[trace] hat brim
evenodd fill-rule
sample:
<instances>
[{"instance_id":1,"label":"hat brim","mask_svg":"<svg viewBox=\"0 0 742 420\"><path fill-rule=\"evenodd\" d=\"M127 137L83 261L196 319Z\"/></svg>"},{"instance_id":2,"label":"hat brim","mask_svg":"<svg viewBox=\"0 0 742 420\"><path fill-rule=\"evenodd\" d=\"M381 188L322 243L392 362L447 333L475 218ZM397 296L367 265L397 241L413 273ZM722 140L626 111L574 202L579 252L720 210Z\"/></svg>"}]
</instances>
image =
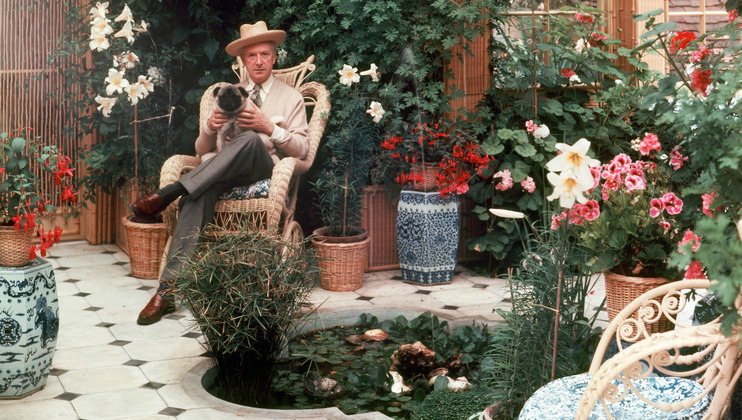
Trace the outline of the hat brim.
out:
<instances>
[{"instance_id":1,"label":"hat brim","mask_svg":"<svg viewBox=\"0 0 742 420\"><path fill-rule=\"evenodd\" d=\"M227 53L232 56L240 56L242 48L251 45L263 42L274 42L278 46L285 40L286 34L284 30L270 30L263 33L245 38L238 39L230 43L226 48Z\"/></svg>"}]
</instances>

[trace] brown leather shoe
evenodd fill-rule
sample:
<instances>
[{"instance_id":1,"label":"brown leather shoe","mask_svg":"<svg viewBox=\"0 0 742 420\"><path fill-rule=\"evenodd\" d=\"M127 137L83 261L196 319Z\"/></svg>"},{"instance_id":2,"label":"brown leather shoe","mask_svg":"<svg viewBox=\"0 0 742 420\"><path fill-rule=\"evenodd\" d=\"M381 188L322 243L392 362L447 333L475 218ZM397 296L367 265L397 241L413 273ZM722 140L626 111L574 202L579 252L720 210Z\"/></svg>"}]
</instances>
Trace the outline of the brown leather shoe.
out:
<instances>
[{"instance_id":1,"label":"brown leather shoe","mask_svg":"<svg viewBox=\"0 0 742 420\"><path fill-rule=\"evenodd\" d=\"M161 213L165 208L167 204L164 204L160 195L154 193L137 201L131 205L131 209L135 216L148 220L155 219L159 213Z\"/></svg>"},{"instance_id":2,"label":"brown leather shoe","mask_svg":"<svg viewBox=\"0 0 742 420\"><path fill-rule=\"evenodd\" d=\"M173 297L167 297L163 298L160 294L155 294L150 300L143 310L139 314L137 321L138 325L148 325L157 322L165 315L175 311L175 305Z\"/></svg>"}]
</instances>

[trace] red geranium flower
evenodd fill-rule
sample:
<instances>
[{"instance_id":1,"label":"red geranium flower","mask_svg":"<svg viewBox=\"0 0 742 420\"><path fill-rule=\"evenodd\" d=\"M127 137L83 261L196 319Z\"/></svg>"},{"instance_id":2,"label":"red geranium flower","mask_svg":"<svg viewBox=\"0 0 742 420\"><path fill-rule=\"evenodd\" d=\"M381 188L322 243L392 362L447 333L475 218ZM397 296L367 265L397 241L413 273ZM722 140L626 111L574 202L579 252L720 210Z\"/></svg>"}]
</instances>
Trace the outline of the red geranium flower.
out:
<instances>
[{"instance_id":1,"label":"red geranium flower","mask_svg":"<svg viewBox=\"0 0 742 420\"><path fill-rule=\"evenodd\" d=\"M692 32L688 31L684 31L679 33L671 39L670 46L670 51L674 53L683 49L687 47L690 42L696 39L696 35Z\"/></svg>"}]
</instances>

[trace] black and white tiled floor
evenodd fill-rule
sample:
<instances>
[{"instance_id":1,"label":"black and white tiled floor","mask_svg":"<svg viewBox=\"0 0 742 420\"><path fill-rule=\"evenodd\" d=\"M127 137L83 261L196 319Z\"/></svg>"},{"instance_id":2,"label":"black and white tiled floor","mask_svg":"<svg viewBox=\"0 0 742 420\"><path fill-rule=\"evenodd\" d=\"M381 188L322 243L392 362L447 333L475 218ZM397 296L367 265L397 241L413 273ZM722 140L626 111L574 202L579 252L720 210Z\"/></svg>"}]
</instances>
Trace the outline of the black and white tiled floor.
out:
<instances>
[{"instance_id":1,"label":"black and white tiled floor","mask_svg":"<svg viewBox=\"0 0 742 420\"><path fill-rule=\"evenodd\" d=\"M183 388L183 378L188 371L208 358L201 334L194 327L187 311L183 307L154 325L138 326L135 318L157 288L157 281L139 279L130 275L127 255L116 245L91 246L86 241L55 245L48 260L54 265L59 298L60 327L53 368L44 389L19 400L0 400L0 420L49 419L223 419L254 417L225 413L196 401ZM320 306L320 312L354 311L376 313L387 310L430 311L442 318L461 323L481 322L496 323L499 318L492 310L499 308L509 309L506 280L476 276L457 267L457 274L450 285L420 286L402 283L399 270L367 273L362 288L351 292L333 292L318 288L311 296L312 303Z\"/></svg>"}]
</instances>

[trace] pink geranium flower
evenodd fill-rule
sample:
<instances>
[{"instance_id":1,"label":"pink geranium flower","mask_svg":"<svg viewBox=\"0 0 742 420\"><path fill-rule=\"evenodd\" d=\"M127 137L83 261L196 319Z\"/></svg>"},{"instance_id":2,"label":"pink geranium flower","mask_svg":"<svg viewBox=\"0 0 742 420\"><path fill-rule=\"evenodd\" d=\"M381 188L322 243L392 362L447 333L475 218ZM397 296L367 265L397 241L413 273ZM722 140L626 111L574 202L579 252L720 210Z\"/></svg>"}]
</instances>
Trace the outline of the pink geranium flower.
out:
<instances>
[{"instance_id":1,"label":"pink geranium flower","mask_svg":"<svg viewBox=\"0 0 742 420\"><path fill-rule=\"evenodd\" d=\"M688 267L684 276L685 279L708 279L704 272L704 268L702 264L698 261L694 259Z\"/></svg>"},{"instance_id":2,"label":"pink geranium flower","mask_svg":"<svg viewBox=\"0 0 742 420\"><path fill-rule=\"evenodd\" d=\"M594 22L594 18L592 15L580 13L581 12L577 12L575 15L575 20L576 20L583 23L592 23Z\"/></svg>"},{"instance_id":3,"label":"pink geranium flower","mask_svg":"<svg viewBox=\"0 0 742 420\"><path fill-rule=\"evenodd\" d=\"M580 211L583 218L588 221L592 221L596 219L600 214L600 210L599 203L595 200L589 200L583 205L581 207Z\"/></svg>"},{"instance_id":4,"label":"pink geranium flower","mask_svg":"<svg viewBox=\"0 0 742 420\"><path fill-rule=\"evenodd\" d=\"M501 180L495 187L496 190L501 191L505 191L509 189L513 186L513 181L512 176L509 170L506 169L498 172L493 175L493 179L501 178Z\"/></svg>"},{"instance_id":5,"label":"pink geranium flower","mask_svg":"<svg viewBox=\"0 0 742 420\"><path fill-rule=\"evenodd\" d=\"M681 240L678 244L678 252L684 254L682 247L690 242L692 252L696 252L699 248L701 244L701 238L693 233L691 230L687 230L684 234L683 238Z\"/></svg>"},{"instance_id":6,"label":"pink geranium flower","mask_svg":"<svg viewBox=\"0 0 742 420\"><path fill-rule=\"evenodd\" d=\"M688 160L688 158L680 153L680 146L678 145L673 148L670 154L670 164L675 170L679 170L682 166L684 162Z\"/></svg>"},{"instance_id":7,"label":"pink geranium flower","mask_svg":"<svg viewBox=\"0 0 742 420\"><path fill-rule=\"evenodd\" d=\"M536 185L533 179L529 176L524 180L520 183L522 188L529 193L533 193L536 189Z\"/></svg>"},{"instance_id":8,"label":"pink geranium flower","mask_svg":"<svg viewBox=\"0 0 742 420\"><path fill-rule=\"evenodd\" d=\"M655 198L650 201L650 208L649 213L652 218L656 218L660 216L664 210L665 208L664 202L659 199Z\"/></svg>"},{"instance_id":9,"label":"pink geranium flower","mask_svg":"<svg viewBox=\"0 0 742 420\"><path fill-rule=\"evenodd\" d=\"M532 121L534 120L529 120L525 122L526 128L526 129L528 133L533 133L538 127L539 126Z\"/></svg>"},{"instance_id":10,"label":"pink geranium flower","mask_svg":"<svg viewBox=\"0 0 742 420\"><path fill-rule=\"evenodd\" d=\"M672 215L677 215L682 211L683 205L683 201L674 194L675 193L670 192L663 195L662 201L668 213Z\"/></svg>"},{"instance_id":11,"label":"pink geranium flower","mask_svg":"<svg viewBox=\"0 0 742 420\"><path fill-rule=\"evenodd\" d=\"M661 151L661 146L658 140L658 136L653 133L647 133L642 141L640 142L639 147L640 152L643 156L647 156L653 151Z\"/></svg>"}]
</instances>

